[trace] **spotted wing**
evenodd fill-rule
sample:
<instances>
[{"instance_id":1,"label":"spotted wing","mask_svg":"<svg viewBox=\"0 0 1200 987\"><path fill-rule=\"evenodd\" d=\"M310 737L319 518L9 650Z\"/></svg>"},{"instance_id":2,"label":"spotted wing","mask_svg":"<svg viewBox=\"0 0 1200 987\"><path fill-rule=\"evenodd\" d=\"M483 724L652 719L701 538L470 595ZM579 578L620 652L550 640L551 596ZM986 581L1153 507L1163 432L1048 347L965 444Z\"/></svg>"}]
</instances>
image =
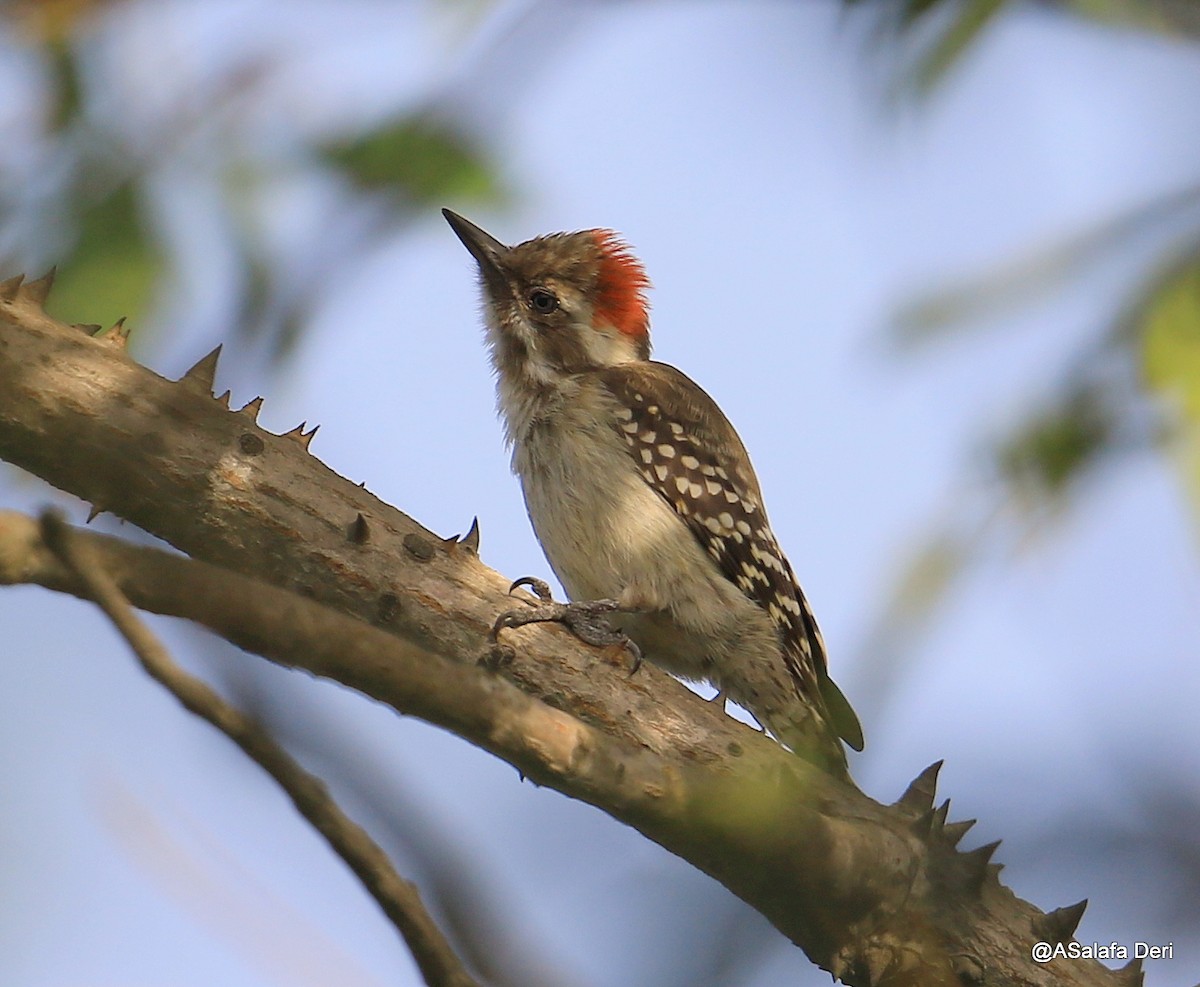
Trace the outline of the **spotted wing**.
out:
<instances>
[{"instance_id":1,"label":"spotted wing","mask_svg":"<svg viewBox=\"0 0 1200 987\"><path fill-rule=\"evenodd\" d=\"M715 402L685 375L668 365L648 362L616 366L602 373L618 404L616 425L647 483L673 507L726 577L768 613L780 632L789 669L803 695L825 702L841 736L860 750L861 732L850 706L827 676L825 648L813 614L772 531L762 503L761 491L742 442Z\"/></svg>"}]
</instances>

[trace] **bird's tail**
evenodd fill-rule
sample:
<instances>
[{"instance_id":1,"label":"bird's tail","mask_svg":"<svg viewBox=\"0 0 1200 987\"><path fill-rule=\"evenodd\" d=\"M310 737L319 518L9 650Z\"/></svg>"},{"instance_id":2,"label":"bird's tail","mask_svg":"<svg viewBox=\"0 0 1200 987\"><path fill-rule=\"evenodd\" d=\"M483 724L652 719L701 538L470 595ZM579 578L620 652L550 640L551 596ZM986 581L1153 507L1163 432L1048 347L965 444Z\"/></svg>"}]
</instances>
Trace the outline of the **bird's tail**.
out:
<instances>
[{"instance_id":1,"label":"bird's tail","mask_svg":"<svg viewBox=\"0 0 1200 987\"><path fill-rule=\"evenodd\" d=\"M755 714L765 728L782 743L799 756L815 764L828 773L840 778L849 778L849 773L845 750L835 724L825 713L798 696L791 708L775 710L765 715Z\"/></svg>"},{"instance_id":2,"label":"bird's tail","mask_svg":"<svg viewBox=\"0 0 1200 987\"><path fill-rule=\"evenodd\" d=\"M821 669L818 673L819 689L833 727L844 742L856 751L862 751L865 743L861 724L855 712L846 697L825 670Z\"/></svg>"}]
</instances>

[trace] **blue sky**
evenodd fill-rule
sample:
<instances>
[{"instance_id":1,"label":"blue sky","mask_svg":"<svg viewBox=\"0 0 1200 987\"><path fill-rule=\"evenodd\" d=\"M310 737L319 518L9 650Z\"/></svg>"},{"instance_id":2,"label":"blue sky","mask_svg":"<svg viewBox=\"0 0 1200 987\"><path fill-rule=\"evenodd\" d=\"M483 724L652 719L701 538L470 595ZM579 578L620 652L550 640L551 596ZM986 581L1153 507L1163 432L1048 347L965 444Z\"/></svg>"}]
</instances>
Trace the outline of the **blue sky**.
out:
<instances>
[{"instance_id":1,"label":"blue sky","mask_svg":"<svg viewBox=\"0 0 1200 987\"><path fill-rule=\"evenodd\" d=\"M862 23L831 3L503 5L478 22L447 4L261 3L137 4L95 45L94 64L128 133L149 132L181 93L203 92L253 53L271 52L270 72L225 124L280 175L269 191L274 241L282 253L338 252L355 222L336 213L337 190L305 168L303 141L402 108L435 105L478 127L515 197L502 209L447 202L505 241L595 225L622 230L650 270L656 354L705 385L737 425L754 459L775 527L819 615L836 677L862 712L869 745L854 773L869 794L889 800L927 763L945 756L942 786L955 818L978 817L968 846L1002 837L1006 883L1045 909L1091 897L1081 939L1175 941L1177 958L1148 965L1147 985L1200 980L1200 930L1168 907L1179 881L1138 838L1150 788L1194 801L1200 770L1197 717L1200 568L1193 522L1171 466L1151 453L1132 458L1091 486L1061 522L1029 536L1003 512L938 620L881 670L871 661L872 629L908 554L936 520L990 500L973 463L982 440L1016 421L1060 379L1063 358L1105 326L1151 253L1144 243L1031 303L986 317L977 330L901 357L888 340L897 311L922 294L1010 261L1196 180L1200 49L1023 8L1004 17L925 103L890 100L891 69ZM145 680L99 617L77 602L30 589L0 593L7 660L0 663L1 816L0 979L24 985L304 985L420 982L384 919L254 767ZM307 730L328 731L377 776L396 815L442 834L525 952L570 984L699 983L715 924L758 948L746 986L830 981L699 874L593 810L518 781L513 771L458 741L327 685L272 670L263 676L300 748ZM217 380L240 403L265 393L264 426L321 423L313 454L444 536L480 516L483 560L510 576L549 572L530 531L494 415L471 260L434 209L322 291L298 355L273 378L227 355ZM141 359L175 376L215 343L237 274L223 249L209 149L197 145L160 182L158 191L192 267L160 316L164 330ZM227 682L248 659L213 650L196 632L159 621L180 656ZM3 504L34 509L53 497L43 486L9 479ZM1111 823L1112 844L1061 840L1081 818ZM379 807L343 785L349 810L382 827Z\"/></svg>"}]
</instances>

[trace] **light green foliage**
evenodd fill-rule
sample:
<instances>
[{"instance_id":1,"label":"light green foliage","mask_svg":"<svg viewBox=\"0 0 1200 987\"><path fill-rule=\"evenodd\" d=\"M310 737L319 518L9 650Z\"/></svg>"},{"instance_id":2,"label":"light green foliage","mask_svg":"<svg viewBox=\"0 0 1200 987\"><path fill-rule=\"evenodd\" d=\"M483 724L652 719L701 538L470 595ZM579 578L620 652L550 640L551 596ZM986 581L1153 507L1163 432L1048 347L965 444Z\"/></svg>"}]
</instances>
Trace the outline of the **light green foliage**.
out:
<instances>
[{"instance_id":1,"label":"light green foliage","mask_svg":"<svg viewBox=\"0 0 1200 987\"><path fill-rule=\"evenodd\" d=\"M190 99L175 101L173 115L157 119L155 132L138 132L139 108L133 106L121 125L105 116L114 106L101 96L112 80L105 75L105 60L84 48L105 34L92 30L113 6L101 0L64 0L60 3L23 5L12 15L19 24L15 34L43 64L44 108L40 146L46 163L36 178L49 187L28 201L45 204L24 222L30 231L0 263L0 277L41 274L40 266L56 263L58 274L50 312L68 322L105 323L128 316L136 347L154 330L153 304L164 282L181 261L172 248L188 239L156 210L159 198L149 192L161 175L189 176L200 187L216 185L228 191L208 231L226 234L219 248L231 254L238 279L215 287L237 292L230 309L237 314L219 328L221 336L255 335L269 342L264 351L279 360L302 338L321 300L316 296L368 252L417 219L419 207L451 201L496 201L503 194L485 153L453 119L420 112L392 118L381 127L334 140L323 134L312 139L309 169L330 168L346 177L330 216L360 216L362 196L372 196L373 224L353 239L302 233L279 250L279 231L272 222L292 156L277 157L277 146L240 127L245 109L254 110L265 75L248 71L197 89ZM322 278L295 275L305 270L322 270ZM203 137L204 154L196 154L197 137Z\"/></svg>"},{"instance_id":2,"label":"light green foliage","mask_svg":"<svg viewBox=\"0 0 1200 987\"><path fill-rule=\"evenodd\" d=\"M1200 512L1200 257L1193 255L1167 278L1151 296L1143 311L1140 328L1145 384L1164 404L1171 428L1168 435L1170 448L1179 455L1193 503Z\"/></svg>"},{"instance_id":3,"label":"light green foliage","mask_svg":"<svg viewBox=\"0 0 1200 987\"><path fill-rule=\"evenodd\" d=\"M1010 0L842 0L849 7L872 8L903 32L915 28L920 38L920 48L909 79L918 92L925 92L939 84L969 50L1004 8L1018 6ZM1200 36L1200 4L1195 0L1043 0L1043 5L1098 21L1169 34Z\"/></svg>"},{"instance_id":4,"label":"light green foliage","mask_svg":"<svg viewBox=\"0 0 1200 987\"><path fill-rule=\"evenodd\" d=\"M484 200L498 198L500 189L484 157L464 133L428 117L406 117L348 141L326 146L323 150L324 158L364 189L392 188L415 203L428 204L467 199Z\"/></svg>"},{"instance_id":5,"label":"light green foliage","mask_svg":"<svg viewBox=\"0 0 1200 987\"><path fill-rule=\"evenodd\" d=\"M1008 0L967 0L954 13L949 24L929 48L917 67L915 80L919 88L928 88L936 84L961 58L968 48L1005 5Z\"/></svg>"},{"instance_id":6,"label":"light green foliage","mask_svg":"<svg viewBox=\"0 0 1200 987\"><path fill-rule=\"evenodd\" d=\"M60 259L55 285L49 304L52 314L66 322L101 323L106 326L122 317L128 317L133 324L140 323L150 304L164 267L161 250L150 237L138 208L136 187L131 183L124 183L94 204L82 208L75 217L78 231L74 248Z\"/></svg>"},{"instance_id":7,"label":"light green foliage","mask_svg":"<svg viewBox=\"0 0 1200 987\"><path fill-rule=\"evenodd\" d=\"M1057 386L1014 427L985 443L986 471L974 497L957 497L903 562L878 628L865 653L896 657L897 632L909 637L932 618L967 573L971 562L998 549L1006 552L1020 547L1075 503L1102 466L1154 447L1180 459L1196 515L1200 520L1200 257L1194 239L1184 251L1169 246L1124 310L1115 313L1063 364ZM1130 245L1161 236L1200 207L1200 184L1192 184L1102 219L1052 244L1036 244L996 268L919 297L898 313L891 341L908 354L1052 292L1129 252ZM1002 11L1019 5L1001 0L844 0L845 5L873 11L911 46L902 67L901 94L921 96L942 84ZM1200 39L1200 3L1195 0L1044 0L1043 6L1096 21Z\"/></svg>"},{"instance_id":8,"label":"light green foliage","mask_svg":"<svg viewBox=\"0 0 1200 987\"><path fill-rule=\"evenodd\" d=\"M1058 506L1076 481L1107 452L1111 451L1116 441L1116 414L1111 397L1101 385L1081 382L1072 386L1052 404L1029 417L996 450L996 459L1000 474L1023 507L1035 507L1039 505Z\"/></svg>"}]
</instances>

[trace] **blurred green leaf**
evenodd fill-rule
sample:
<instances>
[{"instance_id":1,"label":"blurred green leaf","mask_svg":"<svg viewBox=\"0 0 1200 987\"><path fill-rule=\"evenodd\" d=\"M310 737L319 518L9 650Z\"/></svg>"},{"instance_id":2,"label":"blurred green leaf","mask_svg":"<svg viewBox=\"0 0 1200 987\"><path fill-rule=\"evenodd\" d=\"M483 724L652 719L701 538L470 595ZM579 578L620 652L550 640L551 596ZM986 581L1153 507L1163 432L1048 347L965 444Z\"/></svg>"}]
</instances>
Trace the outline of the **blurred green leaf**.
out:
<instances>
[{"instance_id":1,"label":"blurred green leaf","mask_svg":"<svg viewBox=\"0 0 1200 987\"><path fill-rule=\"evenodd\" d=\"M1041 0L1043 6L1060 9L1080 17L1108 24L1178 36L1200 36L1200 0ZM976 37L981 13L985 22L990 13L977 9L986 6L973 0L842 0L846 6L881 10L902 29L910 28L935 8L948 10L958 7L960 24L942 39L950 42L949 34L958 33L965 35L964 45Z\"/></svg>"},{"instance_id":2,"label":"blurred green leaf","mask_svg":"<svg viewBox=\"0 0 1200 987\"><path fill-rule=\"evenodd\" d=\"M1194 505L1200 510L1200 256L1193 256L1162 282L1144 307L1141 320L1143 369L1147 386L1165 401L1176 418L1177 433L1186 480Z\"/></svg>"},{"instance_id":3,"label":"blurred green leaf","mask_svg":"<svg viewBox=\"0 0 1200 987\"><path fill-rule=\"evenodd\" d=\"M1060 500L1070 486L1111 447L1116 425L1116 416L1104 386L1079 382L1054 404L1029 418L997 451L996 458L1000 473L1022 500L1031 503Z\"/></svg>"},{"instance_id":4,"label":"blurred green leaf","mask_svg":"<svg viewBox=\"0 0 1200 987\"><path fill-rule=\"evenodd\" d=\"M937 609L963 572L970 554L969 550L962 540L946 531L939 531L922 544L908 560L894 587L892 599L887 611L892 623L901 620L911 623L922 623Z\"/></svg>"},{"instance_id":5,"label":"blurred green leaf","mask_svg":"<svg viewBox=\"0 0 1200 987\"><path fill-rule=\"evenodd\" d=\"M79 77L79 69L73 49L65 39L55 39L47 44L47 49L53 81L52 87L53 105L49 121L51 131L61 131L78 115L81 103L81 81Z\"/></svg>"},{"instance_id":6,"label":"blurred green leaf","mask_svg":"<svg viewBox=\"0 0 1200 987\"><path fill-rule=\"evenodd\" d=\"M369 190L395 188L419 203L435 203L450 199L494 200L500 196L499 184L488 163L465 135L426 116L417 116L404 119L351 141L326 146L321 152L325 160L345 173L357 184Z\"/></svg>"},{"instance_id":7,"label":"blurred green leaf","mask_svg":"<svg viewBox=\"0 0 1200 987\"><path fill-rule=\"evenodd\" d=\"M80 220L79 234L73 251L60 262L54 290L50 296L50 308L57 317L69 323L98 323L107 326L125 315L137 325L145 312L162 271L163 263L141 220L134 184L126 182L96 203L84 208Z\"/></svg>"},{"instance_id":8,"label":"blurred green leaf","mask_svg":"<svg viewBox=\"0 0 1200 987\"><path fill-rule=\"evenodd\" d=\"M1101 21L1169 34L1195 35L1200 33L1200 4L1195 0L1062 0L1063 4L1076 13Z\"/></svg>"},{"instance_id":9,"label":"blurred green leaf","mask_svg":"<svg viewBox=\"0 0 1200 987\"><path fill-rule=\"evenodd\" d=\"M947 0L905 0L900 14L902 23L906 26L910 25L919 19L936 6L944 6Z\"/></svg>"},{"instance_id":10,"label":"blurred green leaf","mask_svg":"<svg viewBox=\"0 0 1200 987\"><path fill-rule=\"evenodd\" d=\"M938 83L960 59L970 45L1007 2L1007 0L966 0L948 27L934 43L918 64L915 81L919 90L928 90Z\"/></svg>"},{"instance_id":11,"label":"blurred green leaf","mask_svg":"<svg viewBox=\"0 0 1200 987\"><path fill-rule=\"evenodd\" d=\"M892 0L893 12L903 26L907 26L918 19L935 6L947 4L948 0ZM879 0L843 0L849 6L858 5L880 7Z\"/></svg>"},{"instance_id":12,"label":"blurred green leaf","mask_svg":"<svg viewBox=\"0 0 1200 987\"><path fill-rule=\"evenodd\" d=\"M87 19L101 15L108 9L116 6L119 0L8 0L3 11L26 35L50 44L64 43Z\"/></svg>"},{"instance_id":13,"label":"blurred green leaf","mask_svg":"<svg viewBox=\"0 0 1200 987\"><path fill-rule=\"evenodd\" d=\"M1153 198L1046 245L1033 246L1026 253L948 288L929 292L902 306L894 317L893 339L902 347L923 343L952 330L961 331L972 321L1051 293L1071 278L1085 273L1090 267L1128 248L1129 243L1200 208L1200 185L1192 185Z\"/></svg>"}]
</instances>

